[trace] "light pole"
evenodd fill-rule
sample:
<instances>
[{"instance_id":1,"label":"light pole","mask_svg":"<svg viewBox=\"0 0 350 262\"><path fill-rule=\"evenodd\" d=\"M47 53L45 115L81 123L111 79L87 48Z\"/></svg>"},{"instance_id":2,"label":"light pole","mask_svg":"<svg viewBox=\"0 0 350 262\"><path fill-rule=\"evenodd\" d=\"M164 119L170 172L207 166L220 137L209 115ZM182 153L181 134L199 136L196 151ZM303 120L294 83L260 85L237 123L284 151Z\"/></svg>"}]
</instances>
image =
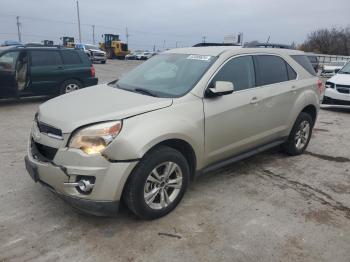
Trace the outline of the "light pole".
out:
<instances>
[{"instance_id":1,"label":"light pole","mask_svg":"<svg viewBox=\"0 0 350 262\"><path fill-rule=\"evenodd\" d=\"M21 34L20 27L21 23L19 21L19 16L16 17L17 23L18 37L20 43L21 41Z\"/></svg>"},{"instance_id":2,"label":"light pole","mask_svg":"<svg viewBox=\"0 0 350 262\"><path fill-rule=\"evenodd\" d=\"M95 25L92 25L93 41L94 46L95 44Z\"/></svg>"},{"instance_id":3,"label":"light pole","mask_svg":"<svg viewBox=\"0 0 350 262\"><path fill-rule=\"evenodd\" d=\"M76 1L77 9L78 24L79 37L79 41L80 43L82 42L81 39L81 33L80 18L79 7L79 3L80 2Z\"/></svg>"}]
</instances>

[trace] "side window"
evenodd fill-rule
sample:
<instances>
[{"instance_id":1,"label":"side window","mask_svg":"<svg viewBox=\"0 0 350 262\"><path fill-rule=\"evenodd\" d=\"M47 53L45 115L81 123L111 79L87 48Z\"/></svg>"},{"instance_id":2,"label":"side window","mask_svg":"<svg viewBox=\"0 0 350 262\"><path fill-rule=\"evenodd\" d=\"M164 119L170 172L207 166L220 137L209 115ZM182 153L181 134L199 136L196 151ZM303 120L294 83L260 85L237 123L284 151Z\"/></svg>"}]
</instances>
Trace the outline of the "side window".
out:
<instances>
[{"instance_id":1,"label":"side window","mask_svg":"<svg viewBox=\"0 0 350 262\"><path fill-rule=\"evenodd\" d=\"M281 58L277 56L271 55L257 55L259 56L255 56L255 58L257 69L257 83L259 86L272 84L287 81L289 80L287 71L286 62Z\"/></svg>"},{"instance_id":2,"label":"side window","mask_svg":"<svg viewBox=\"0 0 350 262\"><path fill-rule=\"evenodd\" d=\"M62 63L61 57L59 51L49 51L41 50L39 51L31 51L31 60L32 66L46 66L57 65L61 65Z\"/></svg>"},{"instance_id":3,"label":"side window","mask_svg":"<svg viewBox=\"0 0 350 262\"><path fill-rule=\"evenodd\" d=\"M5 71L13 71L15 70L15 66L16 62L19 52L9 52L7 53L6 53L1 56L0 57L0 70Z\"/></svg>"},{"instance_id":4,"label":"side window","mask_svg":"<svg viewBox=\"0 0 350 262\"><path fill-rule=\"evenodd\" d=\"M296 79L297 75L297 74L291 66L287 63L286 63L288 75L289 80L293 80Z\"/></svg>"},{"instance_id":5,"label":"side window","mask_svg":"<svg viewBox=\"0 0 350 262\"><path fill-rule=\"evenodd\" d=\"M81 64L82 62L78 53L79 52L73 51L63 51L65 50L61 51L63 62L64 64L68 64L72 65L77 64Z\"/></svg>"},{"instance_id":6,"label":"side window","mask_svg":"<svg viewBox=\"0 0 350 262\"><path fill-rule=\"evenodd\" d=\"M233 83L235 91L238 91L254 87L255 85L255 80L254 65L253 60L251 56L244 56L240 57L234 58L227 62L213 78L212 83L216 81L228 81Z\"/></svg>"}]
</instances>

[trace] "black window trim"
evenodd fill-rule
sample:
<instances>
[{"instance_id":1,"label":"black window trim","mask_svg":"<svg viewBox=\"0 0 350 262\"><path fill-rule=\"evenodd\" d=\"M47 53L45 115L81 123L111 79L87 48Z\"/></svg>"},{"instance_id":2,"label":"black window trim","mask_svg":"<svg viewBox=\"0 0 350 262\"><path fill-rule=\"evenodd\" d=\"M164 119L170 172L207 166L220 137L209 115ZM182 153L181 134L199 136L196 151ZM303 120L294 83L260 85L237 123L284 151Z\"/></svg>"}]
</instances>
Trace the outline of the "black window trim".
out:
<instances>
[{"instance_id":1,"label":"black window trim","mask_svg":"<svg viewBox=\"0 0 350 262\"><path fill-rule=\"evenodd\" d=\"M253 60L254 69L255 81L254 87L245 89L243 90L234 91L232 94L249 91L252 90L259 88L263 88L267 86L272 86L277 84L300 80L299 79L299 75L297 71L290 63L288 63L284 57L278 54L264 53L245 53L243 54L236 54L226 59L215 71L211 76L208 81L203 91L203 97L205 97L206 90L210 87L210 83L211 85L213 79L221 69L227 63L232 59L244 56L251 56ZM282 59L285 63L286 68L287 72L288 80L286 81L274 83L273 84L257 86L257 80L256 76L257 72L256 67L257 66L254 57L260 55L267 55L276 56ZM289 79L289 76L287 68L287 64L294 70L296 74L296 78L294 79Z\"/></svg>"}]
</instances>

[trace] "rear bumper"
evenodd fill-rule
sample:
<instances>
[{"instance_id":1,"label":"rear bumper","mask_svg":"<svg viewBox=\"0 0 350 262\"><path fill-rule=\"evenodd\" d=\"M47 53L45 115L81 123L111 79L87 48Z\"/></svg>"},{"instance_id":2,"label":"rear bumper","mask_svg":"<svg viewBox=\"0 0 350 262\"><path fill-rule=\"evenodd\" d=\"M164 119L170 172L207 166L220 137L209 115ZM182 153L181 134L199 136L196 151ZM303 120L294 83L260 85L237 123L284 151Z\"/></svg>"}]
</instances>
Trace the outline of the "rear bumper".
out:
<instances>
[{"instance_id":1,"label":"rear bumper","mask_svg":"<svg viewBox=\"0 0 350 262\"><path fill-rule=\"evenodd\" d=\"M85 87L97 85L98 81L98 78L96 77L92 77L94 78L89 78L84 81Z\"/></svg>"}]
</instances>

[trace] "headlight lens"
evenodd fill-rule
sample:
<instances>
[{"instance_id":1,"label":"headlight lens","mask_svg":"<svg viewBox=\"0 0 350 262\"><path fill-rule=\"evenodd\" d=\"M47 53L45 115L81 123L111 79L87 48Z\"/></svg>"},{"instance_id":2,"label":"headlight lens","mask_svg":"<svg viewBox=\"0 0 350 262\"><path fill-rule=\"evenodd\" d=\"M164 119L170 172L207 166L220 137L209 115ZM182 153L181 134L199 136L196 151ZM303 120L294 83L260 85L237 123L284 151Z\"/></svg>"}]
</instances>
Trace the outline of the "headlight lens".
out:
<instances>
[{"instance_id":1,"label":"headlight lens","mask_svg":"<svg viewBox=\"0 0 350 262\"><path fill-rule=\"evenodd\" d=\"M112 122L107 122L99 124L89 126L81 129L75 134L74 134L69 143L69 148L76 148L81 150L87 154L91 155L96 154L100 154L113 140L119 133L122 127L122 121L114 121Z\"/></svg>"}]
</instances>

